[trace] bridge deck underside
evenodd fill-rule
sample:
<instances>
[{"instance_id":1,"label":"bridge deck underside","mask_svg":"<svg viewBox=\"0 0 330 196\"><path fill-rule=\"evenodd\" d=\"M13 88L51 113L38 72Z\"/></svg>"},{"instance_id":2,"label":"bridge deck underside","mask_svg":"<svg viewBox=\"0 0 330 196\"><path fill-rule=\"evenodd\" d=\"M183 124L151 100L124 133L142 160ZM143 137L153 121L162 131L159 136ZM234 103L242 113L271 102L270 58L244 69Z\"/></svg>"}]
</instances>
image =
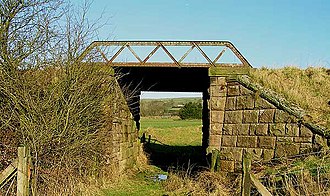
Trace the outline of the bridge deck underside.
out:
<instances>
[{"instance_id":1,"label":"bridge deck underside","mask_svg":"<svg viewBox=\"0 0 330 196\"><path fill-rule=\"evenodd\" d=\"M116 73L121 76L119 83L123 86L128 86L131 90L135 89L139 91L167 91L190 92L201 92L205 91L209 86L208 68L176 68L148 67L120 67L116 69Z\"/></svg>"}]
</instances>

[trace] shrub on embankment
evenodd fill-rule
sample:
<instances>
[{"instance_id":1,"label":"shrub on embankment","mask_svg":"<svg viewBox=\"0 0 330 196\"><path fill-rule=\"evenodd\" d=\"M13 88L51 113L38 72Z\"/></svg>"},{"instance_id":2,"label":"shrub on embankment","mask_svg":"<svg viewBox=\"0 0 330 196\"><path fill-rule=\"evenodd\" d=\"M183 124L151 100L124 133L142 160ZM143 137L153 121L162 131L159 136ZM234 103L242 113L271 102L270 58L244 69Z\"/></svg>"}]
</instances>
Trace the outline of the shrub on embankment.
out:
<instances>
[{"instance_id":1,"label":"shrub on embankment","mask_svg":"<svg viewBox=\"0 0 330 196\"><path fill-rule=\"evenodd\" d=\"M330 99L330 73L329 69L323 68L310 67L306 69L302 69L294 67L287 67L279 69L270 69L266 68L256 69L251 72L252 79L264 87L272 90L283 96L286 100L293 102L306 111L307 115L307 121L330 128L330 107L329 103Z\"/></svg>"},{"instance_id":2,"label":"shrub on embankment","mask_svg":"<svg viewBox=\"0 0 330 196\"><path fill-rule=\"evenodd\" d=\"M0 148L1 152L0 171L8 165L11 159L16 157L17 145L22 144L30 147L33 164L33 176L37 195L70 195L77 194L81 188L80 183L88 182L89 178L105 178L112 175L108 162L112 139L109 133L112 125L112 119L116 111L121 110L119 102L114 106L120 90L108 67L102 67L74 65L68 67L55 68L51 67L41 70L18 71L13 77L9 78L2 71L0 75L0 120L1 124L0 129Z\"/></svg>"}]
</instances>

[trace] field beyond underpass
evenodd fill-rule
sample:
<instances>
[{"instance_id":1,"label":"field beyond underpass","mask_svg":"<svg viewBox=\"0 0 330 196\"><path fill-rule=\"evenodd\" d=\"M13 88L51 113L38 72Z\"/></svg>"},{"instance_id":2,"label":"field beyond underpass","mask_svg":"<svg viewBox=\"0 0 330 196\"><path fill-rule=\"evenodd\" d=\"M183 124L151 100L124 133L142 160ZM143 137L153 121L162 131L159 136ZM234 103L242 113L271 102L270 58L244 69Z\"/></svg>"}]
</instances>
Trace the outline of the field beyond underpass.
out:
<instances>
[{"instance_id":1,"label":"field beyond underpass","mask_svg":"<svg viewBox=\"0 0 330 196\"><path fill-rule=\"evenodd\" d=\"M161 118L163 117L142 117L141 122L141 129L140 134L145 133L147 137L150 134L152 138L158 140L158 141L168 145L179 146L201 146L202 132L201 130L202 126L202 121L199 119L186 120L182 120L177 117Z\"/></svg>"}]
</instances>

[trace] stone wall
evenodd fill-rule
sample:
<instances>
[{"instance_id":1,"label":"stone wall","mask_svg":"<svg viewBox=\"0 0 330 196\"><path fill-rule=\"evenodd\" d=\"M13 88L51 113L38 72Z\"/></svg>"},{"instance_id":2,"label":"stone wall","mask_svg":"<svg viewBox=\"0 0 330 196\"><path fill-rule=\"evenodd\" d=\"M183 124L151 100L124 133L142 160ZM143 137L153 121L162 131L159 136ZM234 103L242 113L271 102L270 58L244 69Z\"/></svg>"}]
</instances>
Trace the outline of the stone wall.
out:
<instances>
[{"instance_id":1,"label":"stone wall","mask_svg":"<svg viewBox=\"0 0 330 196\"><path fill-rule=\"evenodd\" d=\"M210 87L209 91L210 95L209 103L210 109L210 134L208 151L215 149L220 150L220 170L230 172L241 170L242 153L244 148L251 153L254 160L259 160L268 161L277 157L290 156L308 152L314 148L318 148L326 143L326 140L319 136L303 125L293 116L282 110L277 108L271 103L260 97L257 92L253 92L234 80L231 80L225 77L215 77L210 77Z\"/></svg>"},{"instance_id":2,"label":"stone wall","mask_svg":"<svg viewBox=\"0 0 330 196\"><path fill-rule=\"evenodd\" d=\"M139 155L140 143L138 139L138 130L136 127L135 122L124 97L118 84L116 82L116 86L114 90L113 95L109 100L106 105L107 108L106 111L108 114L107 123L109 126L105 129L106 133L105 137L108 138L106 146L107 146L107 153L109 157L108 161L110 166L114 169L120 172L128 168L132 167L135 163L138 155Z\"/></svg>"}]
</instances>

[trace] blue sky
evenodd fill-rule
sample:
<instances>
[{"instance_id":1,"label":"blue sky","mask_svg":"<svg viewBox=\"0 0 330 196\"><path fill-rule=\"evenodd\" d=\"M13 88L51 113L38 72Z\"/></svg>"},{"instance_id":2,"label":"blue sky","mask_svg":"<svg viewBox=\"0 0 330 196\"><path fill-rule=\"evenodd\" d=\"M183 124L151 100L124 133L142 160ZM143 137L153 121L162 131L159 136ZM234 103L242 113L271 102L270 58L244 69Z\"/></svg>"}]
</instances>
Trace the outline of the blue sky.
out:
<instances>
[{"instance_id":1,"label":"blue sky","mask_svg":"<svg viewBox=\"0 0 330 196\"><path fill-rule=\"evenodd\" d=\"M100 30L100 39L108 38L118 40L229 40L235 45L254 67L282 67L288 65L298 66L304 68L312 65L330 68L330 0L220 0L94 0L89 15L89 19L95 19L104 11L103 20L109 19L109 25ZM73 0L74 5L83 1Z\"/></svg>"}]
</instances>

